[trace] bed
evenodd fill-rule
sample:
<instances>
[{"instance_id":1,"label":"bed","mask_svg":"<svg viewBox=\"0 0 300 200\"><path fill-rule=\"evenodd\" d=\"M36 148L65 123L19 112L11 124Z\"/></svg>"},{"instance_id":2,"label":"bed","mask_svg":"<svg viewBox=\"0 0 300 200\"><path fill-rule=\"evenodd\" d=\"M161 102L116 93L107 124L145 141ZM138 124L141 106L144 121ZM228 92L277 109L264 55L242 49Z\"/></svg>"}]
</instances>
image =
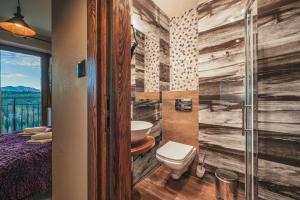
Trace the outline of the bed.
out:
<instances>
[{"instance_id":1,"label":"bed","mask_svg":"<svg viewBox=\"0 0 300 200\"><path fill-rule=\"evenodd\" d=\"M32 196L51 191L51 185L52 179L51 175L52 167L51 165L52 161L52 147L51 143L43 144L27 144L26 141L30 138L14 134L0 134L0 200L17 200L26 199Z\"/></svg>"}]
</instances>

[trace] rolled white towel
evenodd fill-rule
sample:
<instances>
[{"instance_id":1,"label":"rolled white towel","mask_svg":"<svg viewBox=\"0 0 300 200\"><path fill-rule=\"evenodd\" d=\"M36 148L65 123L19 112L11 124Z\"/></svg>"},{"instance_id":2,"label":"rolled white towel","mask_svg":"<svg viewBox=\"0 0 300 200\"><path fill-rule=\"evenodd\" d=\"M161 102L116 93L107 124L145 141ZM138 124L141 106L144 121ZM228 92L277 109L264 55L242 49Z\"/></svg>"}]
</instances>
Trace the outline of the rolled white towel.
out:
<instances>
[{"instance_id":1,"label":"rolled white towel","mask_svg":"<svg viewBox=\"0 0 300 200\"><path fill-rule=\"evenodd\" d=\"M45 128L47 129L43 132L52 132L52 128Z\"/></svg>"},{"instance_id":2,"label":"rolled white towel","mask_svg":"<svg viewBox=\"0 0 300 200\"><path fill-rule=\"evenodd\" d=\"M31 140L41 140L52 139L52 132L41 132L43 133L38 133L34 135L31 136Z\"/></svg>"},{"instance_id":3,"label":"rolled white towel","mask_svg":"<svg viewBox=\"0 0 300 200\"><path fill-rule=\"evenodd\" d=\"M26 141L26 143L31 144L45 144L53 141L51 140L53 139L45 139L43 140L30 140Z\"/></svg>"},{"instance_id":4,"label":"rolled white towel","mask_svg":"<svg viewBox=\"0 0 300 200\"><path fill-rule=\"evenodd\" d=\"M33 133L46 132L44 131L48 128L44 126L41 127L37 127L29 128L24 128L23 132L24 131L26 133Z\"/></svg>"},{"instance_id":5,"label":"rolled white towel","mask_svg":"<svg viewBox=\"0 0 300 200\"><path fill-rule=\"evenodd\" d=\"M24 132L20 132L19 135L24 136L31 136L35 134L36 133L30 133Z\"/></svg>"}]
</instances>

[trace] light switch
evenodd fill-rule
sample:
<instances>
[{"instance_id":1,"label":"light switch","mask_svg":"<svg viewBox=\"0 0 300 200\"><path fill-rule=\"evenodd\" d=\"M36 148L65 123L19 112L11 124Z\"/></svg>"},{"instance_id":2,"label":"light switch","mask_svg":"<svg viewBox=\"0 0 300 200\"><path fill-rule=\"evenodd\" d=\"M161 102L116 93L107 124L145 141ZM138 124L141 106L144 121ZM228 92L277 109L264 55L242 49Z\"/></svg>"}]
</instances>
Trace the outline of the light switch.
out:
<instances>
[{"instance_id":1,"label":"light switch","mask_svg":"<svg viewBox=\"0 0 300 200\"><path fill-rule=\"evenodd\" d=\"M86 74L86 60L82 60L81 62L77 64L77 77L80 78L85 76Z\"/></svg>"}]
</instances>

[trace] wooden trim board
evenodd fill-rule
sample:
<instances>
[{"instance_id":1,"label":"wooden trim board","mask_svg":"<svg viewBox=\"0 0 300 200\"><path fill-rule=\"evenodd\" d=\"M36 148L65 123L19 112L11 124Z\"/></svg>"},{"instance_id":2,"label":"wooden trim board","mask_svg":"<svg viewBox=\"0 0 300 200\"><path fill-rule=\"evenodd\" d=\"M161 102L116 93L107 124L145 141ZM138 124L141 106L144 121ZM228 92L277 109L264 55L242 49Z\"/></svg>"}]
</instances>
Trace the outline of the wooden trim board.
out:
<instances>
[{"instance_id":1,"label":"wooden trim board","mask_svg":"<svg viewBox=\"0 0 300 200\"><path fill-rule=\"evenodd\" d=\"M88 68L88 168L88 200L104 200L108 199L121 200L131 200L131 166L130 143L130 94L131 90L130 85L130 44L131 40L130 35L130 8L128 0L87 0L88 12L88 32L88 56L87 60Z\"/></svg>"}]
</instances>

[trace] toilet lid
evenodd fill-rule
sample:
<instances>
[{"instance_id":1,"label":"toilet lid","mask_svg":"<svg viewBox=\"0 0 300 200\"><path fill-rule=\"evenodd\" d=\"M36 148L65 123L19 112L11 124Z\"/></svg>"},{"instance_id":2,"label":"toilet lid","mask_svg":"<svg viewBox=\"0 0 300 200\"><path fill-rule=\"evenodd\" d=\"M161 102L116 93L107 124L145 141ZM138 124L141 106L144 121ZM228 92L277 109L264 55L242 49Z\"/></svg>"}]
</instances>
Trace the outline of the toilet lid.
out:
<instances>
[{"instance_id":1,"label":"toilet lid","mask_svg":"<svg viewBox=\"0 0 300 200\"><path fill-rule=\"evenodd\" d=\"M157 153L158 155L167 159L178 161L184 160L192 151L193 150L193 146L188 145L175 142L171 141L168 142L157 150Z\"/></svg>"}]
</instances>

